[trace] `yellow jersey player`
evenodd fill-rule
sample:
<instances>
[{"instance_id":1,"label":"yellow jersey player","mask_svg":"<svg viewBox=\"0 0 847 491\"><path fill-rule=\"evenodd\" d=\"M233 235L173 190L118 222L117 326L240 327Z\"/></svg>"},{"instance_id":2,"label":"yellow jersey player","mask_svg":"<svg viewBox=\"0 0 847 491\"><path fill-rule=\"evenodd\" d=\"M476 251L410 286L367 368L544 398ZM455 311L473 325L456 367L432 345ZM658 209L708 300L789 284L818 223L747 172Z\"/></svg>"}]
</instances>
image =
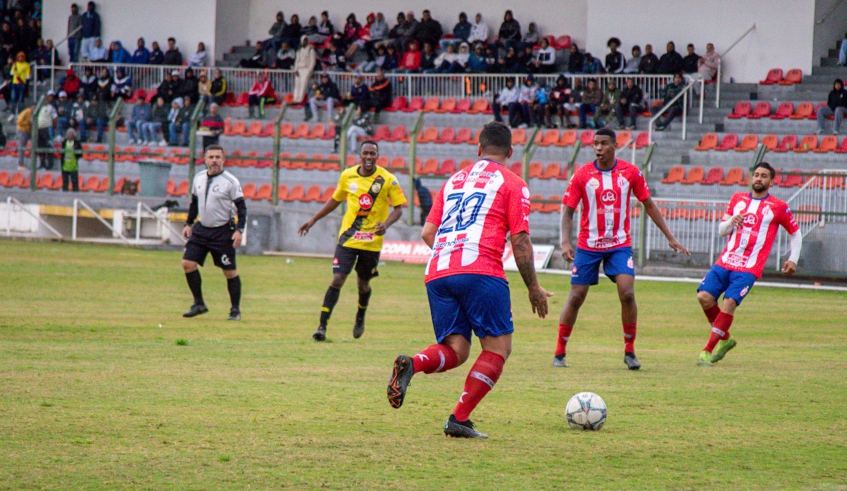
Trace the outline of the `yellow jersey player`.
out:
<instances>
[{"instance_id":1,"label":"yellow jersey player","mask_svg":"<svg viewBox=\"0 0 847 491\"><path fill-rule=\"evenodd\" d=\"M379 156L377 143L368 139L361 145L359 166L349 168L342 172L335 193L313 217L299 228L300 235L304 237L316 222L330 213L346 200L347 208L339 233L333 261L333 279L325 295L318 328L313 334L313 340L325 341L327 324L347 277L355 267L359 294L358 309L353 330L354 339L361 337L365 328L364 318L371 294L370 280L378 274L377 268L385 231L402 216L402 207L408 202L394 175L375 164Z\"/></svg>"}]
</instances>

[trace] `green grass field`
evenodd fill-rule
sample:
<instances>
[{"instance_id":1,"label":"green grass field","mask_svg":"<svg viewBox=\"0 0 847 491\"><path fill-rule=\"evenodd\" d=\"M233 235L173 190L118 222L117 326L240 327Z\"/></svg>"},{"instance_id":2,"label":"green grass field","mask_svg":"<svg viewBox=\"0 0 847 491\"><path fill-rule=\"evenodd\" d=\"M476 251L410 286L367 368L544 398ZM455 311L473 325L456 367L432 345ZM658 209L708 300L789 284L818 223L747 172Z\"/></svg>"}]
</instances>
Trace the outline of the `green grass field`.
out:
<instances>
[{"instance_id":1,"label":"green grass field","mask_svg":"<svg viewBox=\"0 0 847 491\"><path fill-rule=\"evenodd\" d=\"M356 300L354 283L347 284L330 325L327 344L310 341L330 273L329 260L238 257L244 287L243 322L227 322L228 298L222 273L208 266L202 272L209 314L192 320L179 317L191 302L177 253L89 245L0 241L0 292L0 489L595 489L847 489L847 304L844 293L754 288L739 310L733 330L740 346L711 370L695 363L709 332L691 284L636 282L640 314L637 351L644 368L632 373L623 365L619 304L610 281L592 289L570 342L567 370L551 367L558 314L568 290L566 276L542 275L542 285L555 292L548 320L533 318L519 276L510 274L516 327L514 351L498 384L472 416L489 441L446 439L441 429L461 391L470 363L446 374L415 376L402 410L390 409L384 394L393 358L402 352L412 355L433 341L421 266L387 263L376 280L365 336L353 341L351 332ZM608 404L609 418L601 432L571 431L564 417L564 404L572 394L584 389L599 393Z\"/></svg>"}]
</instances>

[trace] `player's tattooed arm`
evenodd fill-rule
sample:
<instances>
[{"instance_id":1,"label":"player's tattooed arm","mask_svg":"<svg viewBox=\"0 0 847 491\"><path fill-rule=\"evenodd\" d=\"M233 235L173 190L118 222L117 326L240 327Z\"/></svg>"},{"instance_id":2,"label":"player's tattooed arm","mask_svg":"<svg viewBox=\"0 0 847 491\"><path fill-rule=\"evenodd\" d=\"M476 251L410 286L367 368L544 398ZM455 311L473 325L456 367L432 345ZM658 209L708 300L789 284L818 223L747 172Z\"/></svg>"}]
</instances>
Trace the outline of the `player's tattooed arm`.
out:
<instances>
[{"instance_id":1,"label":"player's tattooed arm","mask_svg":"<svg viewBox=\"0 0 847 491\"><path fill-rule=\"evenodd\" d=\"M517 234L511 235L511 241L513 253L518 269L529 292L529 299L532 306L533 312L538 314L540 318L546 317L548 311L547 298L554 295L546 291L539 285L534 265L534 256L533 249L529 234L522 232Z\"/></svg>"}]
</instances>

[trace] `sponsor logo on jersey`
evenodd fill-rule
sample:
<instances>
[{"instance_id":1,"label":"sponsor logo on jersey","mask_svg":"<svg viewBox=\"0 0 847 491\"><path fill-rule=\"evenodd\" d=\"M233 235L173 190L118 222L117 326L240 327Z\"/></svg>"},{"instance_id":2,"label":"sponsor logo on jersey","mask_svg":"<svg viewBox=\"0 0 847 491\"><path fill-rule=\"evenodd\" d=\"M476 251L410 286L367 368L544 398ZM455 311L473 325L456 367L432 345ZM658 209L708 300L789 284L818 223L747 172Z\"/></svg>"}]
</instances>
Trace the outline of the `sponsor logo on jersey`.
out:
<instances>
[{"instance_id":1,"label":"sponsor logo on jersey","mask_svg":"<svg viewBox=\"0 0 847 491\"><path fill-rule=\"evenodd\" d=\"M627 267L631 269L634 268L633 258L630 256L628 259L627 263Z\"/></svg>"},{"instance_id":2,"label":"sponsor logo on jersey","mask_svg":"<svg viewBox=\"0 0 847 491\"><path fill-rule=\"evenodd\" d=\"M452 182L455 184L461 183L465 180L465 176L464 173L458 173L452 178Z\"/></svg>"},{"instance_id":3,"label":"sponsor logo on jersey","mask_svg":"<svg viewBox=\"0 0 847 491\"><path fill-rule=\"evenodd\" d=\"M758 217L757 215L752 213L747 213L744 217L742 222L743 226L747 227L751 227L751 228L756 226L758 222Z\"/></svg>"},{"instance_id":4,"label":"sponsor logo on jersey","mask_svg":"<svg viewBox=\"0 0 847 491\"><path fill-rule=\"evenodd\" d=\"M577 276L578 274L578 270L577 266L573 266L572 270L572 274L573 276Z\"/></svg>"},{"instance_id":5,"label":"sponsor logo on jersey","mask_svg":"<svg viewBox=\"0 0 847 491\"><path fill-rule=\"evenodd\" d=\"M743 297L747 294L749 290L749 286L745 286L740 293L741 296Z\"/></svg>"},{"instance_id":6,"label":"sponsor logo on jersey","mask_svg":"<svg viewBox=\"0 0 847 491\"><path fill-rule=\"evenodd\" d=\"M592 178L588 181L587 186L593 189L595 189L599 188L600 184L600 183L596 178Z\"/></svg>"},{"instance_id":7,"label":"sponsor logo on jersey","mask_svg":"<svg viewBox=\"0 0 847 491\"><path fill-rule=\"evenodd\" d=\"M616 203L617 199L617 193L613 190L607 189L609 190L604 190L601 194L601 201L606 205L612 205Z\"/></svg>"},{"instance_id":8,"label":"sponsor logo on jersey","mask_svg":"<svg viewBox=\"0 0 847 491\"><path fill-rule=\"evenodd\" d=\"M351 182L348 188L350 193L354 193L358 190L358 186L357 183L353 182Z\"/></svg>"},{"instance_id":9,"label":"sponsor logo on jersey","mask_svg":"<svg viewBox=\"0 0 847 491\"><path fill-rule=\"evenodd\" d=\"M746 263L746 259L742 256L734 254L731 254L725 262L726 265L732 267L745 267Z\"/></svg>"},{"instance_id":10,"label":"sponsor logo on jersey","mask_svg":"<svg viewBox=\"0 0 847 491\"><path fill-rule=\"evenodd\" d=\"M221 259L221 264L226 265L230 265L232 264L230 258L226 255L228 254L222 254Z\"/></svg>"},{"instance_id":11,"label":"sponsor logo on jersey","mask_svg":"<svg viewBox=\"0 0 847 491\"><path fill-rule=\"evenodd\" d=\"M373 241L375 236L375 232L364 232L358 231L354 234L353 238L354 240L363 241Z\"/></svg>"},{"instance_id":12,"label":"sponsor logo on jersey","mask_svg":"<svg viewBox=\"0 0 847 491\"><path fill-rule=\"evenodd\" d=\"M603 249L613 247L618 245L622 242L616 238L603 238L596 240L593 248L599 249Z\"/></svg>"},{"instance_id":13,"label":"sponsor logo on jersey","mask_svg":"<svg viewBox=\"0 0 847 491\"><path fill-rule=\"evenodd\" d=\"M333 266L337 266L339 265L339 261L338 258L333 258Z\"/></svg>"},{"instance_id":14,"label":"sponsor logo on jersey","mask_svg":"<svg viewBox=\"0 0 847 491\"><path fill-rule=\"evenodd\" d=\"M359 198L359 205L362 210L369 210L373 205L373 200L369 194L362 194Z\"/></svg>"}]
</instances>

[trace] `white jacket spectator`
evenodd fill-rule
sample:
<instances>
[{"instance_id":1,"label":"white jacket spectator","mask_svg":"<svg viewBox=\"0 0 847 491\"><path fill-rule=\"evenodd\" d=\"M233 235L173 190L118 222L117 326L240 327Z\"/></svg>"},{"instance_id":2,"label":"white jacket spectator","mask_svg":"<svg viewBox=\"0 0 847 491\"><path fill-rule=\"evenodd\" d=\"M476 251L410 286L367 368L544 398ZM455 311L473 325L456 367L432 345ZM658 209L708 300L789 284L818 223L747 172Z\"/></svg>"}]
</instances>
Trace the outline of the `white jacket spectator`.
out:
<instances>
[{"instance_id":1,"label":"white jacket spectator","mask_svg":"<svg viewBox=\"0 0 847 491\"><path fill-rule=\"evenodd\" d=\"M208 56L205 47L204 43L200 42L198 45L198 49L197 52L189 56L188 59L189 66L194 67L203 67L207 66L208 60Z\"/></svg>"},{"instance_id":2,"label":"white jacket spectator","mask_svg":"<svg viewBox=\"0 0 847 491\"><path fill-rule=\"evenodd\" d=\"M504 106L511 103L518 103L521 89L515 86L510 88L507 86L502 88L498 95L497 103Z\"/></svg>"},{"instance_id":3,"label":"white jacket spectator","mask_svg":"<svg viewBox=\"0 0 847 491\"><path fill-rule=\"evenodd\" d=\"M472 25L470 35L467 41L471 44L478 42L487 43L490 34L488 25L483 21L483 17L481 13L476 13L475 21Z\"/></svg>"},{"instance_id":4,"label":"white jacket spectator","mask_svg":"<svg viewBox=\"0 0 847 491\"><path fill-rule=\"evenodd\" d=\"M536 88L534 84L528 86L524 83L520 89L518 100L519 103L531 103L535 102L536 98Z\"/></svg>"}]
</instances>

